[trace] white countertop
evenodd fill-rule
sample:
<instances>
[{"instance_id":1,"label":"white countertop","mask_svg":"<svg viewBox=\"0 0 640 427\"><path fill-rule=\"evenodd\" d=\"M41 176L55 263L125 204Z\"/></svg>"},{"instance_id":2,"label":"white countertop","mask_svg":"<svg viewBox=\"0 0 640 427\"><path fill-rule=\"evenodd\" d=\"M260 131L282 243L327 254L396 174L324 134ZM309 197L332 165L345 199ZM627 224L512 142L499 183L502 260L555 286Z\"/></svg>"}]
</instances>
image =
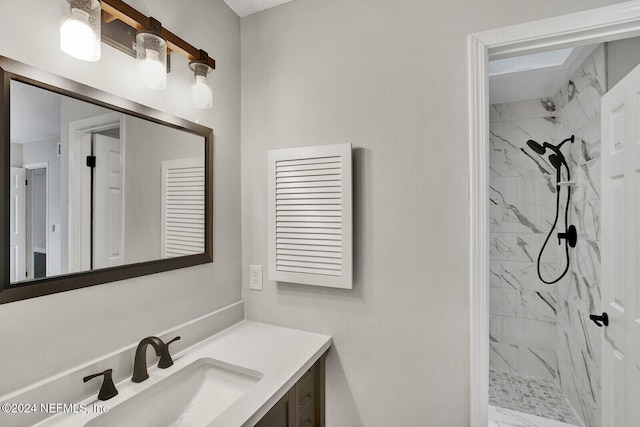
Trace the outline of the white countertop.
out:
<instances>
[{"instance_id":1,"label":"white countertop","mask_svg":"<svg viewBox=\"0 0 640 427\"><path fill-rule=\"evenodd\" d=\"M245 320L174 356L174 365L166 369L159 369L155 366L149 368L149 379L141 383L133 383L128 379L117 384L118 396L106 401L97 401L95 396L81 403L92 409L94 404L111 409L131 397L201 358L210 358L260 372L264 376L243 395L210 423L207 427L253 426L298 380L320 357L332 345L330 336L254 322ZM39 423L38 427L68 427L81 426L101 414L89 410L85 413L58 414Z\"/></svg>"}]
</instances>

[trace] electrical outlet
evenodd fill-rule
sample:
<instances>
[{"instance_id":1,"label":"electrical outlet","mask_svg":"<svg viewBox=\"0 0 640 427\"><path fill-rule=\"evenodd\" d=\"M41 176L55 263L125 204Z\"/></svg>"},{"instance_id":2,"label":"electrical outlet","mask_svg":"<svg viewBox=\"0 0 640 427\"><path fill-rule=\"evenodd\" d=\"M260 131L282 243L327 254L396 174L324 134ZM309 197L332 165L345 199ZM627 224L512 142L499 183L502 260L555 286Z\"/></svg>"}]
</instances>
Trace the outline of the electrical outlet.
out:
<instances>
[{"instance_id":1,"label":"electrical outlet","mask_svg":"<svg viewBox=\"0 0 640 427\"><path fill-rule=\"evenodd\" d=\"M262 278L262 265L250 265L249 289L263 291Z\"/></svg>"}]
</instances>

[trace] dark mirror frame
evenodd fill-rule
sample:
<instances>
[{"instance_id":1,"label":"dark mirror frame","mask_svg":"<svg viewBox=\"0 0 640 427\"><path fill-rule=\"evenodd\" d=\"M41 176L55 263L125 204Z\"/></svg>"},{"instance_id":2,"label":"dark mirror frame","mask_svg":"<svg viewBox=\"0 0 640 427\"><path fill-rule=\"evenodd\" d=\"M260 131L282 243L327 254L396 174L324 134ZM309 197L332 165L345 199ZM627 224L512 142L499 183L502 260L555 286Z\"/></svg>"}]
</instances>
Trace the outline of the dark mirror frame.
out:
<instances>
[{"instance_id":1,"label":"dark mirror frame","mask_svg":"<svg viewBox=\"0 0 640 427\"><path fill-rule=\"evenodd\" d=\"M2 147L0 154L0 199L2 203L0 214L0 269L2 276L2 286L0 290L0 304L22 300L136 277L213 262L212 222L213 204L212 184L213 162L213 129L173 116L79 83L0 56L0 79L2 86L0 93L0 143ZM9 280L10 254L9 248L10 214L10 85L11 79L51 91L169 127L186 131L204 137L205 175L205 253L173 258L168 258L101 269L49 277L11 285Z\"/></svg>"}]
</instances>

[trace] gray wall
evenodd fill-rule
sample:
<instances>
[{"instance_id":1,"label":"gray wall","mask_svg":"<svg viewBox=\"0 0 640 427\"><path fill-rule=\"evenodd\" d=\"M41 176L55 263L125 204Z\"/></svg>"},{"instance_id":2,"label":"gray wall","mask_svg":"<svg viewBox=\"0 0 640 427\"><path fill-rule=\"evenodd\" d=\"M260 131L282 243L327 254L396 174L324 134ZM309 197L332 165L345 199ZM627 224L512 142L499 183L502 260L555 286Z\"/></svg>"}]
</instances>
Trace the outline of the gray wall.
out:
<instances>
[{"instance_id":1,"label":"gray wall","mask_svg":"<svg viewBox=\"0 0 640 427\"><path fill-rule=\"evenodd\" d=\"M10 146L10 163L11 167L22 167L23 163L22 159L23 155L23 148L22 144L16 144L12 143Z\"/></svg>"},{"instance_id":2,"label":"gray wall","mask_svg":"<svg viewBox=\"0 0 640 427\"><path fill-rule=\"evenodd\" d=\"M606 43L607 79L607 88L611 88L640 63L640 36L633 38L621 40Z\"/></svg>"},{"instance_id":3,"label":"gray wall","mask_svg":"<svg viewBox=\"0 0 640 427\"><path fill-rule=\"evenodd\" d=\"M13 303L0 306L0 340L2 344L0 396L136 342L142 337L168 329L240 300L240 261L241 257L240 202L240 19L220 0L128 0L129 4L147 15L153 15L167 28L192 44L206 50L216 60L214 108L206 111L192 109L186 96L191 75L185 58L174 56L166 90L158 92L141 88L135 74L135 60L104 45L102 59L95 64L78 61L59 51L58 35L60 5L56 0L27 0L19 2L3 2L3 16L11 17L0 28L0 54L186 119L214 128L214 262L210 264ZM176 351L182 347L178 341Z\"/></svg>"},{"instance_id":4,"label":"gray wall","mask_svg":"<svg viewBox=\"0 0 640 427\"><path fill-rule=\"evenodd\" d=\"M133 117L127 115L124 126L125 156L124 194L125 198L125 263L132 263L161 258L161 203L162 161L197 157L204 158L204 139L196 135L167 127Z\"/></svg>"},{"instance_id":5,"label":"gray wall","mask_svg":"<svg viewBox=\"0 0 640 427\"><path fill-rule=\"evenodd\" d=\"M602 5L611 1L562 1L514 2L509 0L432 2L417 0L298 0L242 20L242 172L243 288L248 318L331 334L335 343L327 364L327 426L466 426L468 421L469 299L470 283L468 277L469 214L467 102L467 34ZM352 292L265 281L263 292L248 291L248 264L267 264L266 189L266 161L268 149L349 142L355 147L355 283Z\"/></svg>"}]
</instances>

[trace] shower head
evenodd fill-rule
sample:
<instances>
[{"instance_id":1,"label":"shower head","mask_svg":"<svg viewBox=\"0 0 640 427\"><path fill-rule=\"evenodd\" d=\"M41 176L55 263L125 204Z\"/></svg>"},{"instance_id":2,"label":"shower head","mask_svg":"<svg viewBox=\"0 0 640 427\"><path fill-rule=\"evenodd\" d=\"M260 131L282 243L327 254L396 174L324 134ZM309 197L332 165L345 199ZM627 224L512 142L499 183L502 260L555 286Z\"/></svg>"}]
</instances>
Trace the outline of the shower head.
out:
<instances>
[{"instance_id":1,"label":"shower head","mask_svg":"<svg viewBox=\"0 0 640 427\"><path fill-rule=\"evenodd\" d=\"M559 169L561 165L565 160L563 156L554 154L550 154L549 156L549 160L552 165L553 166L557 169Z\"/></svg>"},{"instance_id":2,"label":"shower head","mask_svg":"<svg viewBox=\"0 0 640 427\"><path fill-rule=\"evenodd\" d=\"M528 139L527 144L532 150L541 155L545 153L546 150L547 149L535 141L533 140L529 140Z\"/></svg>"}]
</instances>

